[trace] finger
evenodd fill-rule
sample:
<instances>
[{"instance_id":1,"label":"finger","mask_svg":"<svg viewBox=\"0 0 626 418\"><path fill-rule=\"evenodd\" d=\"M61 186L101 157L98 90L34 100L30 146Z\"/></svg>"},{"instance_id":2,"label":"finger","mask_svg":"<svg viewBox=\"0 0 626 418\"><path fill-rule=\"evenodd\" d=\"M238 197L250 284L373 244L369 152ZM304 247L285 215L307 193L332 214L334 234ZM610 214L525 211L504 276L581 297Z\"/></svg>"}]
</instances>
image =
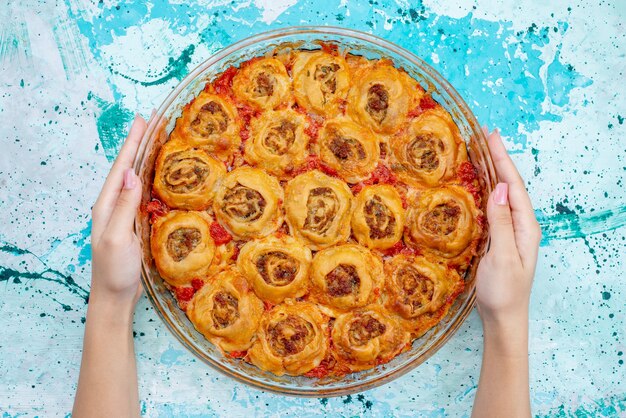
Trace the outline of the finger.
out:
<instances>
[{"instance_id":1,"label":"finger","mask_svg":"<svg viewBox=\"0 0 626 418\"><path fill-rule=\"evenodd\" d=\"M94 220L92 228L92 236L99 237L108 223L116 201L122 187L123 177L125 169L131 167L134 161L140 143L146 128L146 122L141 116L137 115L131 127L129 134L120 151L106 179L100 194L92 210Z\"/></svg>"},{"instance_id":2,"label":"finger","mask_svg":"<svg viewBox=\"0 0 626 418\"><path fill-rule=\"evenodd\" d=\"M132 235L134 221L141 199L141 186L139 177L134 172L132 168L127 168L123 174L123 187L120 192L110 219L106 229L106 235L110 234L110 237L120 237L121 240Z\"/></svg>"},{"instance_id":3,"label":"finger","mask_svg":"<svg viewBox=\"0 0 626 418\"><path fill-rule=\"evenodd\" d=\"M523 262L535 263L536 259L537 247L540 240L540 229L535 217L533 207L523 181L513 162L508 154L497 129L489 135L488 139L491 155L500 181L506 182L509 186L508 197L514 228L517 246Z\"/></svg>"},{"instance_id":4,"label":"finger","mask_svg":"<svg viewBox=\"0 0 626 418\"><path fill-rule=\"evenodd\" d=\"M487 215L489 223L491 241L490 248L490 252L493 251L500 257L507 256L512 256L519 257L516 243L512 217L510 207L508 201L508 185L505 183L499 183L491 194L487 203Z\"/></svg>"},{"instance_id":5,"label":"finger","mask_svg":"<svg viewBox=\"0 0 626 418\"><path fill-rule=\"evenodd\" d=\"M488 142L490 151L499 179L509 185L509 199L513 208L532 211L532 205L529 197L526 191L523 180L508 153L503 142L498 130L497 130L488 135Z\"/></svg>"}]
</instances>

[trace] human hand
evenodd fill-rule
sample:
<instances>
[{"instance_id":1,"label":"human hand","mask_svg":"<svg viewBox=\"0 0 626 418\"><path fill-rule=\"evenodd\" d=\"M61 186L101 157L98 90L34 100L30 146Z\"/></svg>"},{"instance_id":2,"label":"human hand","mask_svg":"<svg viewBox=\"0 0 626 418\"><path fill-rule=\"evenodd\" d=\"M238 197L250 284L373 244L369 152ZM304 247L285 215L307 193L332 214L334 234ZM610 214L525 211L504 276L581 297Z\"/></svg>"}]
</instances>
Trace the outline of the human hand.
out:
<instances>
[{"instance_id":1,"label":"human hand","mask_svg":"<svg viewBox=\"0 0 626 418\"><path fill-rule=\"evenodd\" d=\"M131 316L136 302L141 294L140 277L140 248L139 241L133 231L134 218L141 199L141 182L132 167L140 141L147 127L145 120L137 115L131 127L129 134L118 155L104 184L100 194L92 209L92 230L91 235L92 257L92 279L90 299L90 305L103 302Z\"/></svg>"},{"instance_id":2,"label":"human hand","mask_svg":"<svg viewBox=\"0 0 626 418\"><path fill-rule=\"evenodd\" d=\"M535 217L531 202L523 181L514 164L508 154L497 129L489 135L485 128L491 154L500 182L490 196L487 205L487 216L489 223L491 242L489 250L480 262L477 273L477 297L478 309L485 328L494 325L508 328L523 324L523 329L527 328L529 299L536 265L539 245L541 238L541 229Z\"/></svg>"}]
</instances>

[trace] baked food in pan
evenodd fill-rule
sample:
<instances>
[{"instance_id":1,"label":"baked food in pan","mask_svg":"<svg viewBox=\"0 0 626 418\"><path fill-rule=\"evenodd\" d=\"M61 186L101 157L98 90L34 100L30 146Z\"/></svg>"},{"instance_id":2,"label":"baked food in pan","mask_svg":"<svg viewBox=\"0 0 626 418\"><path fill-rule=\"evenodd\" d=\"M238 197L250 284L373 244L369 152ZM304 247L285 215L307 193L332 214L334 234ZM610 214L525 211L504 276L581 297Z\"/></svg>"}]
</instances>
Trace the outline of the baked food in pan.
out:
<instances>
[{"instance_id":1,"label":"baked food in pan","mask_svg":"<svg viewBox=\"0 0 626 418\"><path fill-rule=\"evenodd\" d=\"M292 50L275 55L254 58L207 81L205 89L184 109L156 161L153 189L151 248L156 267L198 331L227 354L279 375L335 376L371 368L390 360L440 321L464 287L463 275L485 232L478 182L463 140L451 116L415 80L388 60L369 60L325 45L317 51Z\"/></svg>"}]
</instances>

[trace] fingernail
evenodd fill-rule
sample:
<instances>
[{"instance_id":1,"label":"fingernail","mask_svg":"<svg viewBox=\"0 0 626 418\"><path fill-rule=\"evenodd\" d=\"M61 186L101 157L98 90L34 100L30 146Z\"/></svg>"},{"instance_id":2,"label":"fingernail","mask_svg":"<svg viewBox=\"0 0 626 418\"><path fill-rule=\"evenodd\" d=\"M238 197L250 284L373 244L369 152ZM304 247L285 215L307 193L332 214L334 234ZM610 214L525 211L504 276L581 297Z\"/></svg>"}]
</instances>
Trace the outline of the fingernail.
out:
<instances>
[{"instance_id":1,"label":"fingernail","mask_svg":"<svg viewBox=\"0 0 626 418\"><path fill-rule=\"evenodd\" d=\"M506 205L508 200L508 184L506 183L498 183L494 191L494 202L498 205Z\"/></svg>"},{"instance_id":2,"label":"fingernail","mask_svg":"<svg viewBox=\"0 0 626 418\"><path fill-rule=\"evenodd\" d=\"M135 174L132 168L129 168L125 170L124 175L124 189L134 189L137 183Z\"/></svg>"}]
</instances>

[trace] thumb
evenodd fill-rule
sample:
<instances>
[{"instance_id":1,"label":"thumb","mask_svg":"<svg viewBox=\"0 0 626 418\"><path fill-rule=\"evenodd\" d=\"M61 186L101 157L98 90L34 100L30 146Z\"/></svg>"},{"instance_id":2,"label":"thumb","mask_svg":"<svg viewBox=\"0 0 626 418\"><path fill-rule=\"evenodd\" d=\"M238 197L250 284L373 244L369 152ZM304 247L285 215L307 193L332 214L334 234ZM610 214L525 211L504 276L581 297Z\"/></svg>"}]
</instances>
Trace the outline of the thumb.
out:
<instances>
[{"instance_id":1,"label":"thumb","mask_svg":"<svg viewBox=\"0 0 626 418\"><path fill-rule=\"evenodd\" d=\"M124 171L123 182L123 187L116 202L115 207L107 228L107 233L114 234L113 236L123 236L126 234L132 233L135 216L141 200L141 195L142 191L140 178L134 172L132 168L128 168Z\"/></svg>"},{"instance_id":2,"label":"thumb","mask_svg":"<svg viewBox=\"0 0 626 418\"><path fill-rule=\"evenodd\" d=\"M510 207L508 201L508 183L498 183L495 189L490 196L487 205L487 216L489 223L491 242L491 248L510 250L516 250L515 245L515 238L513 224Z\"/></svg>"}]
</instances>

